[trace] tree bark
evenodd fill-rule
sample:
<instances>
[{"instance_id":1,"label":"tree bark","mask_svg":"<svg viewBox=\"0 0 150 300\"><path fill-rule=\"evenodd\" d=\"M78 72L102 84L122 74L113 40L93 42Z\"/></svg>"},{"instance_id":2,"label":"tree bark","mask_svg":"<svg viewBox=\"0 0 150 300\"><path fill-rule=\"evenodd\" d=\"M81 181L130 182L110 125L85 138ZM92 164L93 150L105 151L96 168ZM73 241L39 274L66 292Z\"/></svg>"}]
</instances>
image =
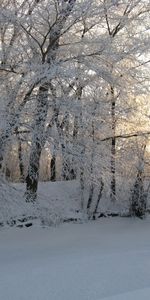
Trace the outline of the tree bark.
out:
<instances>
[{"instance_id":1,"label":"tree bark","mask_svg":"<svg viewBox=\"0 0 150 300\"><path fill-rule=\"evenodd\" d=\"M92 178L91 177L90 189L88 201L87 206L87 212L89 215L91 205L92 203L94 191L93 176L93 165L95 154L95 135L94 120L92 120L92 133L91 131L92 139L92 146L91 161L90 171ZM93 117L95 116L95 111L96 107L94 110Z\"/></svg>"},{"instance_id":2,"label":"tree bark","mask_svg":"<svg viewBox=\"0 0 150 300\"><path fill-rule=\"evenodd\" d=\"M23 162L22 149L22 143L20 137L18 140L18 155L19 163L20 177L20 181L23 182L24 182L24 178L25 180L24 175L24 166Z\"/></svg>"},{"instance_id":3,"label":"tree bark","mask_svg":"<svg viewBox=\"0 0 150 300\"><path fill-rule=\"evenodd\" d=\"M114 89L111 85L111 127L112 131L111 148L111 186L110 197L113 202L116 200L116 140L115 136L116 128L116 102L114 94Z\"/></svg>"},{"instance_id":4,"label":"tree bark","mask_svg":"<svg viewBox=\"0 0 150 300\"><path fill-rule=\"evenodd\" d=\"M50 167L51 172L51 176L50 180L54 182L55 180L56 182L56 154L54 150L51 160Z\"/></svg>"},{"instance_id":5,"label":"tree bark","mask_svg":"<svg viewBox=\"0 0 150 300\"><path fill-rule=\"evenodd\" d=\"M28 173L26 179L26 201L28 202L32 201L31 202L35 201L37 194L37 193L39 174L40 157L41 155L42 149L45 143L45 121L47 116L48 106L48 86L47 84L45 85L40 87L37 99L37 104L35 121L32 139L30 156L29 163Z\"/></svg>"}]
</instances>

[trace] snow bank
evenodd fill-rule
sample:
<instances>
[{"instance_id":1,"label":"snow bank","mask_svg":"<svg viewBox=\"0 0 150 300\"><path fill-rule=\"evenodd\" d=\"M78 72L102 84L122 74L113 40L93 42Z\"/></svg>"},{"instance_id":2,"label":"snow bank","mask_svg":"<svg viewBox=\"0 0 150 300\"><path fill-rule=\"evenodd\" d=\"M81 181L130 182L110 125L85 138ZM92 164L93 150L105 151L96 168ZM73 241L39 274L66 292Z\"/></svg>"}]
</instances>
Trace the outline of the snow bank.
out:
<instances>
[{"instance_id":1,"label":"snow bank","mask_svg":"<svg viewBox=\"0 0 150 300\"><path fill-rule=\"evenodd\" d=\"M80 206L80 191L78 182L74 181L69 182L58 182L54 183L48 182L39 184L39 189L38 194L37 203L34 204L25 202L24 193L26 187L22 184L18 184L12 185L1 182L0 191L1 189L0 198L0 223L3 224L9 223L10 225L16 222L20 224L18 220L38 219L45 225L49 225L58 223L65 220L80 218L82 216L79 214Z\"/></svg>"}]
</instances>

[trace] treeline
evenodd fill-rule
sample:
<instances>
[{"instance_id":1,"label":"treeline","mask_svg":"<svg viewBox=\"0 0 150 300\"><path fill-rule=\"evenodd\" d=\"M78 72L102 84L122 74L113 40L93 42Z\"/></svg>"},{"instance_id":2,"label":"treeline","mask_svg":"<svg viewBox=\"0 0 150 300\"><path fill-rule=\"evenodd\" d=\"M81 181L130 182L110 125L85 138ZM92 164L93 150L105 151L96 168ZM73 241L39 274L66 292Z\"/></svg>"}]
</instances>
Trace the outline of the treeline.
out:
<instances>
[{"instance_id":1,"label":"treeline","mask_svg":"<svg viewBox=\"0 0 150 300\"><path fill-rule=\"evenodd\" d=\"M26 182L25 201L30 202L36 201L39 180L79 180L81 188L81 207L90 215L96 215L100 201L103 195L111 200L114 205L118 201L128 201L128 206L131 214L141 216L145 215L149 186L145 177L148 173L149 149L149 113L148 109L149 93L148 87L149 79L148 67L149 35L149 4L143 0L112 1L108 0L101 1L55 0L46 0L12 1L2 0L0 16L1 27L0 31L1 37L0 75L1 91L0 114L0 173L7 178ZM93 209L93 198L96 204Z\"/></svg>"}]
</instances>

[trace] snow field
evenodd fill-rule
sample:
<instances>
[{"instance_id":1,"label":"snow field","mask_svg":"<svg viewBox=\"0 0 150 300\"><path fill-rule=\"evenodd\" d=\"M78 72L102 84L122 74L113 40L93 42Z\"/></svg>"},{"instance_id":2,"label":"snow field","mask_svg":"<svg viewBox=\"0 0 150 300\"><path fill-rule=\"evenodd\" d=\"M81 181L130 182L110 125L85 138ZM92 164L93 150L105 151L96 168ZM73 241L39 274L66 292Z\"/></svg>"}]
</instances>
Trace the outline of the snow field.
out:
<instances>
[{"instance_id":1,"label":"snow field","mask_svg":"<svg viewBox=\"0 0 150 300\"><path fill-rule=\"evenodd\" d=\"M142 220L123 218L108 218L95 222L91 222L84 224L67 224L56 227L47 228L35 227L19 229L15 228L9 229L4 229L0 231L0 299L5 300L102 300L100 299L109 300L141 300L150 299L150 241L149 237L150 219Z\"/></svg>"}]
</instances>

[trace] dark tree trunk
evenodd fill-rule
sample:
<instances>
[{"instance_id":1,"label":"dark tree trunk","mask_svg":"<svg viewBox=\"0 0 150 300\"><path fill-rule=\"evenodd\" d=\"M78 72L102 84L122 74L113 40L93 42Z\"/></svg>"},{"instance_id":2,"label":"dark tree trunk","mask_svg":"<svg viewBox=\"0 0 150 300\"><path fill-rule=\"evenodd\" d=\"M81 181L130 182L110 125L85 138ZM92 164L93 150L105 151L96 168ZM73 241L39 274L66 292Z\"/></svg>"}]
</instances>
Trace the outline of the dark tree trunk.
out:
<instances>
[{"instance_id":1,"label":"dark tree trunk","mask_svg":"<svg viewBox=\"0 0 150 300\"><path fill-rule=\"evenodd\" d=\"M52 181L56 181L56 156L54 152L51 159L50 167L51 171L51 176L50 180Z\"/></svg>"},{"instance_id":2,"label":"dark tree trunk","mask_svg":"<svg viewBox=\"0 0 150 300\"><path fill-rule=\"evenodd\" d=\"M3 138L1 135L0 140L0 174L2 172L3 160Z\"/></svg>"},{"instance_id":3,"label":"dark tree trunk","mask_svg":"<svg viewBox=\"0 0 150 300\"><path fill-rule=\"evenodd\" d=\"M104 188L104 183L102 179L101 180L101 185L97 199L96 205L95 208L93 215L94 219L95 217L95 216L97 212L100 201L102 197L102 193Z\"/></svg>"},{"instance_id":4,"label":"dark tree trunk","mask_svg":"<svg viewBox=\"0 0 150 300\"><path fill-rule=\"evenodd\" d=\"M11 179L11 174L10 170L7 166L6 164L5 175L6 179L9 180Z\"/></svg>"},{"instance_id":5,"label":"dark tree trunk","mask_svg":"<svg viewBox=\"0 0 150 300\"><path fill-rule=\"evenodd\" d=\"M89 195L87 206L87 212L89 213L90 208L92 203L94 190L94 186L93 183L91 183Z\"/></svg>"},{"instance_id":6,"label":"dark tree trunk","mask_svg":"<svg viewBox=\"0 0 150 300\"><path fill-rule=\"evenodd\" d=\"M110 197L112 201L115 201L116 199L116 140L115 136L116 128L116 103L114 93L114 89L115 88L111 87L111 112L112 132L111 149L111 186Z\"/></svg>"},{"instance_id":7,"label":"dark tree trunk","mask_svg":"<svg viewBox=\"0 0 150 300\"><path fill-rule=\"evenodd\" d=\"M73 134L73 151L77 152L76 151L76 147L78 144L78 136L81 124L80 125L82 112L77 113L74 117L74 121ZM77 175L77 163L76 158L74 154L72 154L72 162L71 175L72 179L76 179ZM79 81L77 79L77 84L76 95L79 102L81 105L81 100L83 88Z\"/></svg>"},{"instance_id":8,"label":"dark tree trunk","mask_svg":"<svg viewBox=\"0 0 150 300\"><path fill-rule=\"evenodd\" d=\"M31 202L36 200L38 184L39 174L40 158L43 146L44 146L45 142L45 121L47 116L48 106L48 85L46 85L40 87L37 99L37 107L35 121L31 146L31 150L30 155L28 173L26 179L26 201L28 202L32 201Z\"/></svg>"},{"instance_id":9,"label":"dark tree trunk","mask_svg":"<svg viewBox=\"0 0 150 300\"><path fill-rule=\"evenodd\" d=\"M38 183L39 175L39 169L40 159L42 148L41 143L40 145L37 141L36 144L34 148L32 149L31 149L29 166L28 173L26 179L26 201L29 202L33 202L36 200L37 194Z\"/></svg>"},{"instance_id":10,"label":"dark tree trunk","mask_svg":"<svg viewBox=\"0 0 150 300\"><path fill-rule=\"evenodd\" d=\"M91 163L90 172L92 177L91 181L90 188L89 196L87 206L87 212L89 213L93 198L94 191L93 176L93 165L95 153L95 135L94 120L92 120L92 133L91 131L92 139L92 148L91 159ZM95 115L95 111L94 109L93 118Z\"/></svg>"},{"instance_id":11,"label":"dark tree trunk","mask_svg":"<svg viewBox=\"0 0 150 300\"><path fill-rule=\"evenodd\" d=\"M85 189L84 184L84 165L82 161L80 168L80 180L81 194L81 209L84 210L84 187Z\"/></svg>"},{"instance_id":12,"label":"dark tree trunk","mask_svg":"<svg viewBox=\"0 0 150 300\"><path fill-rule=\"evenodd\" d=\"M61 144L62 152L62 176L63 180L69 180L71 179L70 172L71 168L70 155L68 151L69 141L69 114L67 111L63 119L61 126L61 136L62 140L63 140Z\"/></svg>"},{"instance_id":13,"label":"dark tree trunk","mask_svg":"<svg viewBox=\"0 0 150 300\"><path fill-rule=\"evenodd\" d=\"M20 181L23 182L24 182L25 178L24 177L24 168L23 159L23 155L22 151L23 152L21 139L20 138L18 134L18 153L19 165L20 177Z\"/></svg>"},{"instance_id":14,"label":"dark tree trunk","mask_svg":"<svg viewBox=\"0 0 150 300\"><path fill-rule=\"evenodd\" d=\"M29 176L29 172L26 178L26 202L35 202L36 200L37 194L38 182L38 178L32 177L31 176L30 174Z\"/></svg>"},{"instance_id":15,"label":"dark tree trunk","mask_svg":"<svg viewBox=\"0 0 150 300\"><path fill-rule=\"evenodd\" d=\"M24 179L24 166L22 156L22 148L21 141L19 141L18 150L19 164L20 175L20 179L23 183Z\"/></svg>"}]
</instances>

